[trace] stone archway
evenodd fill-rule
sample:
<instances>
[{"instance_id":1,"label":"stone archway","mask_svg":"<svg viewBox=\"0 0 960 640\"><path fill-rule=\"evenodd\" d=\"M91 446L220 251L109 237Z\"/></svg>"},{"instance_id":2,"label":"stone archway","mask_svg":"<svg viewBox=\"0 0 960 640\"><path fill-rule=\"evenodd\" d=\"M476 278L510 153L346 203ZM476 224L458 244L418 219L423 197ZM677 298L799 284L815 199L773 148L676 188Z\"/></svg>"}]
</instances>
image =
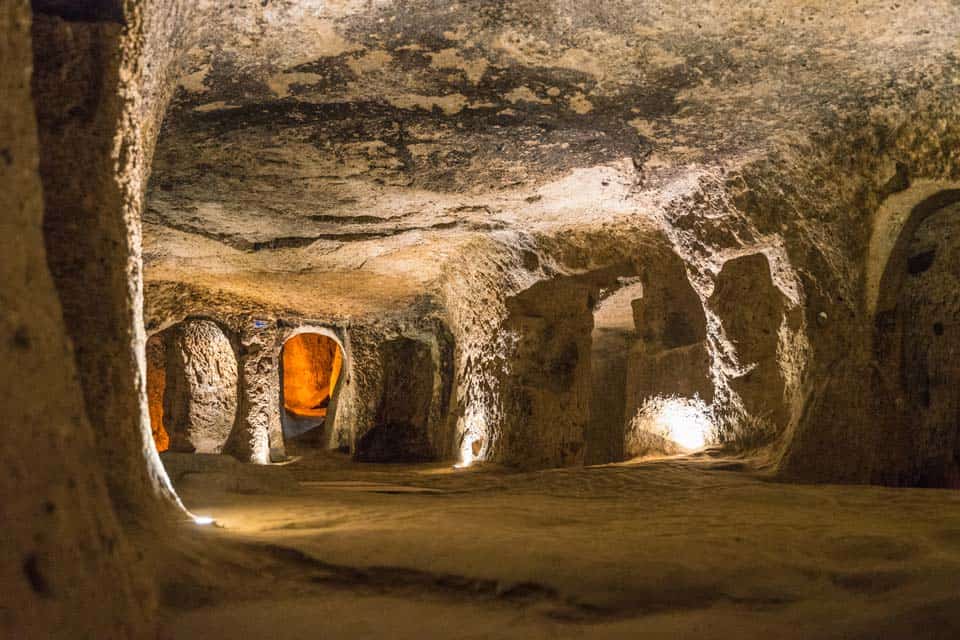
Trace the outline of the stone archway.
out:
<instances>
[{"instance_id":1,"label":"stone archway","mask_svg":"<svg viewBox=\"0 0 960 640\"><path fill-rule=\"evenodd\" d=\"M907 465L899 471L896 481L901 484L960 487L960 396L956 393L960 385L960 201L924 214L907 227L886 269L876 317L876 353L887 385L899 400L900 414L888 427L891 444L906 455Z\"/></svg>"},{"instance_id":2,"label":"stone archway","mask_svg":"<svg viewBox=\"0 0 960 640\"><path fill-rule=\"evenodd\" d=\"M333 415L338 386L344 370L344 352L338 341L328 335L310 332L300 332L288 338L281 349L280 368L281 420L285 445L323 446L330 421Z\"/></svg>"}]
</instances>

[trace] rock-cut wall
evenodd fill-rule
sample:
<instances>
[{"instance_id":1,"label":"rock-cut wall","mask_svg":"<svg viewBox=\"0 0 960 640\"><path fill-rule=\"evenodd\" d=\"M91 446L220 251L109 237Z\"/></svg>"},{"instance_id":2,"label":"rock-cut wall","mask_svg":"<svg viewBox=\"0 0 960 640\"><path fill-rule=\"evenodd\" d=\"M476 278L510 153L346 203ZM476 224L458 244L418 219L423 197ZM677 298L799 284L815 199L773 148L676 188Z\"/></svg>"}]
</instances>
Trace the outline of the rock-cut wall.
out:
<instances>
[{"instance_id":1,"label":"rock-cut wall","mask_svg":"<svg viewBox=\"0 0 960 640\"><path fill-rule=\"evenodd\" d=\"M25 0L0 3L0 177L0 352L0 497L3 543L0 547L0 638L143 638L152 635L154 602L148 577L122 532L113 509L101 468L96 463L95 443L57 293L48 270L42 230L43 198L38 171L38 140L30 89L31 72L30 7Z\"/></svg>"}]
</instances>

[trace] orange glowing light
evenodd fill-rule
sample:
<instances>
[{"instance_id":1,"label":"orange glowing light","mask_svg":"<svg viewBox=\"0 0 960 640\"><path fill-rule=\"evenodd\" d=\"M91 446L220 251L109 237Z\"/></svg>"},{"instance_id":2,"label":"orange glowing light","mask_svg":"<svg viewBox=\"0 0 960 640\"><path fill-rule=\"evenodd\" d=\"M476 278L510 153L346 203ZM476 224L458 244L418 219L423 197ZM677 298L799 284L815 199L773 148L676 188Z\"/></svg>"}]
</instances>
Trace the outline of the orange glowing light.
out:
<instances>
[{"instance_id":1,"label":"orange glowing light","mask_svg":"<svg viewBox=\"0 0 960 640\"><path fill-rule=\"evenodd\" d=\"M147 390L149 414L152 434L158 452L166 451L169 447L169 437L164 425L163 399L166 385L166 365L163 341L160 335L150 337L147 347Z\"/></svg>"},{"instance_id":2,"label":"orange glowing light","mask_svg":"<svg viewBox=\"0 0 960 640\"><path fill-rule=\"evenodd\" d=\"M342 353L337 342L326 336L308 333L295 336L286 342L283 349L283 397L286 410L296 415L306 417L326 417L328 404L342 369Z\"/></svg>"}]
</instances>

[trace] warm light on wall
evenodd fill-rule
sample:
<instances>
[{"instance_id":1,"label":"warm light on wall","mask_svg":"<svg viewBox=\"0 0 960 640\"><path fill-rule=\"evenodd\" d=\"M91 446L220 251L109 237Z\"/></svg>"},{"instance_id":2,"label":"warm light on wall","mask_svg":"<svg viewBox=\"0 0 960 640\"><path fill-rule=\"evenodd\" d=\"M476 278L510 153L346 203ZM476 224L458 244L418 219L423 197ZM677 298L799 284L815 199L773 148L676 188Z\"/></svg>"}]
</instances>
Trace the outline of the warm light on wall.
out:
<instances>
[{"instance_id":1,"label":"warm light on wall","mask_svg":"<svg viewBox=\"0 0 960 640\"><path fill-rule=\"evenodd\" d=\"M164 424L164 417L163 400L166 384L166 365L165 354L162 336L154 335L149 340L147 346L147 391L150 422L153 438L158 452L166 451L169 447L169 436Z\"/></svg>"},{"instance_id":2,"label":"warm light on wall","mask_svg":"<svg viewBox=\"0 0 960 640\"><path fill-rule=\"evenodd\" d=\"M705 446L712 428L712 424L709 407L699 398L669 397L658 396L647 401L634 419L634 429L648 432L666 439L675 443L685 450L692 451L701 449Z\"/></svg>"},{"instance_id":3,"label":"warm light on wall","mask_svg":"<svg viewBox=\"0 0 960 640\"><path fill-rule=\"evenodd\" d=\"M293 337L285 343L283 350L283 391L284 405L287 410L299 416L310 417L322 417L326 415L328 403L341 372L343 359L340 347L334 340L326 336L312 333L303 333Z\"/></svg>"},{"instance_id":4,"label":"warm light on wall","mask_svg":"<svg viewBox=\"0 0 960 640\"><path fill-rule=\"evenodd\" d=\"M459 469L466 468L472 465L474 461L474 457L472 453L472 447L468 446L461 449L461 460L453 466Z\"/></svg>"},{"instance_id":5,"label":"warm light on wall","mask_svg":"<svg viewBox=\"0 0 960 640\"><path fill-rule=\"evenodd\" d=\"M460 453L460 461L453 466L456 468L466 468L470 466L479 459L482 451L487 428L486 421L482 414L470 413L465 418L465 429L461 440Z\"/></svg>"},{"instance_id":6,"label":"warm light on wall","mask_svg":"<svg viewBox=\"0 0 960 640\"><path fill-rule=\"evenodd\" d=\"M701 402L687 399L672 399L665 403L657 420L662 423L669 433L667 437L686 449L691 450L702 449L706 443L706 438L711 426L709 419Z\"/></svg>"}]
</instances>

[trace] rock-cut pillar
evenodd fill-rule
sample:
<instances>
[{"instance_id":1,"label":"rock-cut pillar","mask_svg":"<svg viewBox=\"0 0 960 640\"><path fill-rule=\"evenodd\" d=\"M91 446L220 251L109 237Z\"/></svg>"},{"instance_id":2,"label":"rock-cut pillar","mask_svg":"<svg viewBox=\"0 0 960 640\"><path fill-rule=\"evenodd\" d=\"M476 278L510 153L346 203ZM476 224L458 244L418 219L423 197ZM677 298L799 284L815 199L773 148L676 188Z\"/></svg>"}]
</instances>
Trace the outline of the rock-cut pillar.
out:
<instances>
[{"instance_id":1,"label":"rock-cut pillar","mask_svg":"<svg viewBox=\"0 0 960 640\"><path fill-rule=\"evenodd\" d=\"M225 451L240 459L262 464L285 457L285 453L280 416L280 395L278 365L278 334L275 324L254 320L240 332L239 368L240 380L240 391L238 420Z\"/></svg>"}]
</instances>

